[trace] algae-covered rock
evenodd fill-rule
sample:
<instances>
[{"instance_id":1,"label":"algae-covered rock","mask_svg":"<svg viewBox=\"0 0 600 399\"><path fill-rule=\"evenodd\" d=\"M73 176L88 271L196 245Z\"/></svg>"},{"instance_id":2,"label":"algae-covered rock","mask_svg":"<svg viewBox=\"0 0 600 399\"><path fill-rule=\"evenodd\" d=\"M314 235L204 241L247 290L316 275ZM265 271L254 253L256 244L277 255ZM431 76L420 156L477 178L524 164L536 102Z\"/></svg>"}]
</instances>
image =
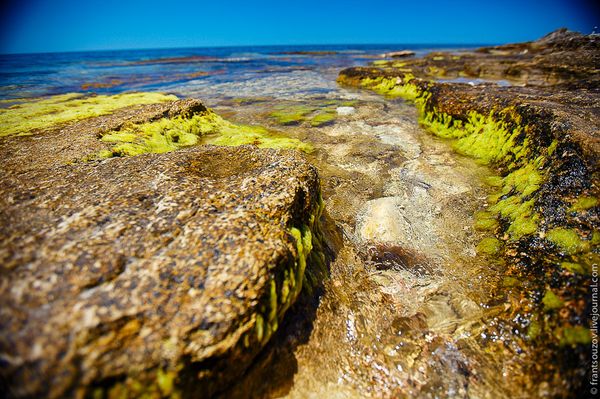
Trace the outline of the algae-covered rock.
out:
<instances>
[{"instance_id":1,"label":"algae-covered rock","mask_svg":"<svg viewBox=\"0 0 600 399\"><path fill-rule=\"evenodd\" d=\"M212 393L241 373L273 333L284 314L300 291L307 259L319 259L320 246L317 225L321 208L317 172L294 151L263 150L252 147L219 147L207 146L161 154L151 154L4 174L0 195L0 271L0 347L2 391L13 397L135 397L143 394L198 397Z\"/></svg>"},{"instance_id":2,"label":"algae-covered rock","mask_svg":"<svg viewBox=\"0 0 600 399\"><path fill-rule=\"evenodd\" d=\"M72 93L44 98L21 100L14 100L12 105L6 108L0 108L0 136L20 134L30 134L35 130L47 128L58 123L63 123L111 113L117 109L137 105L176 101L176 96L149 92L151 93L127 93L112 95L85 96L79 93Z\"/></svg>"},{"instance_id":3,"label":"algae-covered rock","mask_svg":"<svg viewBox=\"0 0 600 399\"><path fill-rule=\"evenodd\" d=\"M149 397L202 397L213 394L242 373L276 330L288 308L294 303L306 281L314 286L325 273L319 223L322 204L317 173L298 152L256 148L268 146L308 150L308 144L272 133L262 127L237 125L223 119L194 99L131 106L110 98L67 96L25 103L7 111L16 117L4 119L20 132L0 138L0 156L3 160L3 181L0 192L0 392L9 397L85 397L104 398ZM19 122L18 117L29 111L35 119L51 112L46 124ZM171 97L141 94L124 100L162 101ZM67 115L58 108L66 104L74 113ZM224 146L197 145L208 142Z\"/></svg>"}]
</instances>

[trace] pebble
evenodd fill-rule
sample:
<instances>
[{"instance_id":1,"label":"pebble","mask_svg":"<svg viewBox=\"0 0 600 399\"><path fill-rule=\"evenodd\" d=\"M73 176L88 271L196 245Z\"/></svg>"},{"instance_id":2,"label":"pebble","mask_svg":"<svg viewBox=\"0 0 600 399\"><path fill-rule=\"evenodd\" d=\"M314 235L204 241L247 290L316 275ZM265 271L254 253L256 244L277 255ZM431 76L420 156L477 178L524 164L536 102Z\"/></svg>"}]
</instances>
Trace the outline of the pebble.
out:
<instances>
[{"instance_id":1,"label":"pebble","mask_svg":"<svg viewBox=\"0 0 600 399\"><path fill-rule=\"evenodd\" d=\"M345 116L354 114L356 111L357 110L353 107L347 106L343 106L341 107L337 107L336 111L338 115Z\"/></svg>"}]
</instances>

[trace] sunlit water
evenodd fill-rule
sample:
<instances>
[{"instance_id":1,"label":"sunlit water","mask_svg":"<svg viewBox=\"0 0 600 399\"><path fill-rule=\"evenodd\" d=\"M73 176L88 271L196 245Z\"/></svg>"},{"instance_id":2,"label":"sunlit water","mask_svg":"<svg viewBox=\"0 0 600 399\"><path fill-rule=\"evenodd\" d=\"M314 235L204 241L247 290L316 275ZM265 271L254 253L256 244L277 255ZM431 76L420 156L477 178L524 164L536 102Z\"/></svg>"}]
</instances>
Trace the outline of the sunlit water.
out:
<instances>
[{"instance_id":1,"label":"sunlit water","mask_svg":"<svg viewBox=\"0 0 600 399\"><path fill-rule=\"evenodd\" d=\"M296 126L278 126L268 114L273 108L281 106L283 100L266 100L246 105L216 102L216 110L240 122L262 124L312 143L316 150L308 158L319 168L327 211L342 233L344 243L334 262L308 338L282 340L276 345L293 345L292 354L281 355L281 349L267 349L275 352L268 360L263 360L230 395L243 397L249 394L298 398L353 397L466 397L489 398L531 396L528 377L521 375L524 361L511 351L497 350L504 345L485 346L485 326L498 314L507 311L506 305L494 303L495 289L503 278L503 267L476 254L475 246L483 235L473 229L473 213L484 206L489 189L483 182L490 170L454 153L448 143L433 137L419 127L415 107L400 100L387 100L369 93L336 88L323 96L306 96L300 100L283 102L291 107L300 104L316 107L336 100L343 103L353 99L354 114L340 116L329 126L313 127L307 121ZM281 334L294 335L294 326Z\"/></svg>"},{"instance_id":2,"label":"sunlit water","mask_svg":"<svg viewBox=\"0 0 600 399\"><path fill-rule=\"evenodd\" d=\"M512 345L511 335L486 339L484 329L497 315L508 312L511 298L499 302L493 297L503 277L502 266L475 254L475 245L483 236L473 229L473 213L484 206L488 190L482 181L492 171L454 153L448 143L434 138L418 126L415 107L400 100L387 100L370 93L341 88L334 82L340 67L367 63L379 53L405 47L377 46L333 49L344 51L335 55L315 56L281 54L282 48L201 50L202 56L212 57L191 62L153 63L153 58L197 56L199 50L150 51L8 57L0 57L1 84L0 97L5 99L82 91L82 87L101 93L115 93L128 90L159 90L202 99L219 113L236 122L262 125L313 144L315 150L307 157L319 169L327 212L343 239L314 315L292 314L270 346L226 397L355 398L372 397L489 398L535 396L544 392L532 391L527 375L521 375L526 356L514 356L520 349L502 350ZM335 120L322 126L312 126L308 120L293 126L282 126L270 115L274 110L300 106L331 110L336 114Z\"/></svg>"}]
</instances>

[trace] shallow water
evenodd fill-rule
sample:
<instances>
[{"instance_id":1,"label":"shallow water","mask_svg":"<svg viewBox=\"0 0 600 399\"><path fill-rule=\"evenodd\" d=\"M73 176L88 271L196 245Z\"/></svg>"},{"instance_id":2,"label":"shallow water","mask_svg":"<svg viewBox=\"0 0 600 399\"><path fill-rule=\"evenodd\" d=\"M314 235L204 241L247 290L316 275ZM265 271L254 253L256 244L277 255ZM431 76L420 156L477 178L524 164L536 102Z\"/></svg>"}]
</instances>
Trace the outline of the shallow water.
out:
<instances>
[{"instance_id":1,"label":"shallow water","mask_svg":"<svg viewBox=\"0 0 600 399\"><path fill-rule=\"evenodd\" d=\"M280 335L288 335L272 345L257 365L230 395L243 397L253 390L253 396L316 397L520 397L533 395L523 368L527 361L504 349L514 344L511 331L490 341L485 335L486 327L499 314L508 312L511 305L495 304L496 289L503 280L503 266L476 254L475 246L485 236L473 229L473 213L484 206L489 189L483 182L493 171L454 153L448 143L433 137L419 127L415 107L400 100L387 100L369 93L336 88L325 95L306 95L300 100L285 102L288 107L302 106L316 108L353 101L354 114L341 116L327 126L313 127L307 121L295 126L280 126L268 115L274 108L281 107L283 100L262 98L251 104L215 102L216 111L239 122L265 125L312 143L316 149L308 158L319 168L327 211L343 235L343 245L337 255L309 333L297 333L294 323ZM275 345L292 347L286 354ZM270 381L258 387L256 381Z\"/></svg>"}]
</instances>

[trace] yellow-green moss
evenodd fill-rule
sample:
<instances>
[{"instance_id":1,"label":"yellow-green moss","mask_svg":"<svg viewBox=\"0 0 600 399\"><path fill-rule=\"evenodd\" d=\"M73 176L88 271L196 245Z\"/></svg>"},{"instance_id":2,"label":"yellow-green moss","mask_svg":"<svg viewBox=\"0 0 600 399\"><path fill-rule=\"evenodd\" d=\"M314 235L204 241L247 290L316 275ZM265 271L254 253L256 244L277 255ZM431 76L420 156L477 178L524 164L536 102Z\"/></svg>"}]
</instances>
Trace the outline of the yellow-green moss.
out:
<instances>
[{"instance_id":1,"label":"yellow-green moss","mask_svg":"<svg viewBox=\"0 0 600 399\"><path fill-rule=\"evenodd\" d=\"M570 271L571 273L578 274L586 274L586 271L584 267L578 263L568 262L563 262L559 265L564 269Z\"/></svg>"},{"instance_id":2,"label":"yellow-green moss","mask_svg":"<svg viewBox=\"0 0 600 399\"><path fill-rule=\"evenodd\" d=\"M336 119L336 114L333 112L319 112L318 114L313 117L312 117L310 122L312 126L318 127L329 123Z\"/></svg>"},{"instance_id":3,"label":"yellow-green moss","mask_svg":"<svg viewBox=\"0 0 600 399\"><path fill-rule=\"evenodd\" d=\"M296 125L305 122L310 122L311 126L318 127L330 123L336 119L336 107L341 104L338 100L331 100L320 104L314 105L304 105L282 106L268 115L279 124L284 125ZM344 105L347 106L352 106L356 102L350 102L351 105Z\"/></svg>"},{"instance_id":4,"label":"yellow-green moss","mask_svg":"<svg viewBox=\"0 0 600 399\"><path fill-rule=\"evenodd\" d=\"M419 87L409 82L415 78L411 73L407 72L402 77L388 78L376 77L378 78L365 78L361 80L361 86L371 89L378 93L391 98L399 97L411 101L416 101L422 94Z\"/></svg>"},{"instance_id":5,"label":"yellow-green moss","mask_svg":"<svg viewBox=\"0 0 600 399\"><path fill-rule=\"evenodd\" d=\"M174 381L177 377L177 373L173 371L165 371L158 369L156 378L157 384L160 390L164 396L169 396L173 393L174 387Z\"/></svg>"},{"instance_id":6,"label":"yellow-green moss","mask_svg":"<svg viewBox=\"0 0 600 399\"><path fill-rule=\"evenodd\" d=\"M541 325L537 319L532 319L529 324L527 333L527 337L532 340L536 339L540 334L542 331Z\"/></svg>"},{"instance_id":7,"label":"yellow-green moss","mask_svg":"<svg viewBox=\"0 0 600 399\"><path fill-rule=\"evenodd\" d=\"M102 115L109 114L117 109L134 105L156 103L177 100L176 96L157 93L129 93L114 95L85 96L82 94L72 93L33 100L16 104L8 108L0 109L0 136L29 134L36 129L44 129L56 124Z\"/></svg>"},{"instance_id":8,"label":"yellow-green moss","mask_svg":"<svg viewBox=\"0 0 600 399\"><path fill-rule=\"evenodd\" d=\"M502 247L502 242L497 239L493 237L486 237L480 241L480 242L477 246L477 252L481 254L490 255L496 255L501 251Z\"/></svg>"},{"instance_id":9,"label":"yellow-green moss","mask_svg":"<svg viewBox=\"0 0 600 399\"><path fill-rule=\"evenodd\" d=\"M565 345L574 346L580 344L586 345L590 344L591 340L591 331L587 328L583 326L576 326L572 327L567 327L561 330L561 335L560 344Z\"/></svg>"},{"instance_id":10,"label":"yellow-green moss","mask_svg":"<svg viewBox=\"0 0 600 399\"><path fill-rule=\"evenodd\" d=\"M548 289L545 294L542 300L545 309L550 310L558 309L562 307L563 305L563 301L555 294L549 289Z\"/></svg>"},{"instance_id":11,"label":"yellow-green moss","mask_svg":"<svg viewBox=\"0 0 600 399\"><path fill-rule=\"evenodd\" d=\"M490 212L476 212L475 216L475 220L474 227L478 230L495 230L498 226L498 222L494 214Z\"/></svg>"},{"instance_id":12,"label":"yellow-green moss","mask_svg":"<svg viewBox=\"0 0 600 399\"><path fill-rule=\"evenodd\" d=\"M297 149L307 152L311 151L311 146L299 140L275 134L262 127L238 125L228 122L211 111L195 115L190 118L178 117L170 119L166 118L154 122L132 125L121 130L110 132L102 136L101 141L115 144L110 152L113 156L133 156L145 153L159 153L171 151L180 148L198 144L202 138L204 143L217 145L234 146L248 144L252 144L262 148L276 148ZM106 150L97 156L103 158L109 156Z\"/></svg>"},{"instance_id":13,"label":"yellow-green moss","mask_svg":"<svg viewBox=\"0 0 600 399\"><path fill-rule=\"evenodd\" d=\"M284 108L281 108L270 113L269 116L274 119L275 119L278 124L285 125L289 125L298 124L304 121L308 115L314 111L314 108L302 105L292 106Z\"/></svg>"},{"instance_id":14,"label":"yellow-green moss","mask_svg":"<svg viewBox=\"0 0 600 399\"><path fill-rule=\"evenodd\" d=\"M567 254L573 254L584 251L589 250L589 243L582 240L579 236L575 230L563 228L556 228L547 232L546 237L549 241L553 243L557 246L564 252Z\"/></svg>"},{"instance_id":15,"label":"yellow-green moss","mask_svg":"<svg viewBox=\"0 0 600 399\"><path fill-rule=\"evenodd\" d=\"M599 200L595 197L584 196L579 198L576 201L569 209L570 212L578 212L585 211L594 207L598 206Z\"/></svg>"}]
</instances>

